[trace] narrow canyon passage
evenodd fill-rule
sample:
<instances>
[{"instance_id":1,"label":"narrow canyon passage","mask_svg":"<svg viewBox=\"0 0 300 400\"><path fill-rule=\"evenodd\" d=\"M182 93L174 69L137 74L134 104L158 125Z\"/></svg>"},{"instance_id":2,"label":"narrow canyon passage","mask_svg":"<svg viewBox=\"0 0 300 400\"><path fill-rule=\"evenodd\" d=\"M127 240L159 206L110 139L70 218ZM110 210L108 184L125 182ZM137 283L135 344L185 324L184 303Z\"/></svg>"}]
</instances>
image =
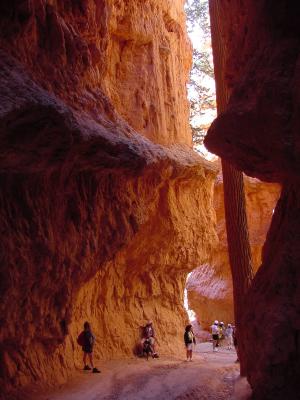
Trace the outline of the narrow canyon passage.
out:
<instances>
[{"instance_id":1,"label":"narrow canyon passage","mask_svg":"<svg viewBox=\"0 0 300 400\"><path fill-rule=\"evenodd\" d=\"M22 400L33 386L44 392L28 394L28 400L121 400L154 399L160 400L200 399L217 400L242 399L249 385L241 380L241 395L236 384L239 371L234 354L206 352L205 344L200 344L193 363L184 363L183 332L189 317L183 306L184 288L199 325L208 334L214 319L233 324L232 283L229 265L226 224L223 205L224 187L218 162L210 162L194 151L189 119L190 109L187 92L193 50L187 34L185 0L24 0L0 3L0 287L0 400L13 400L13 394ZM296 398L300 391L300 161L300 43L299 6L296 1L210 0L210 5L219 5L216 15L221 52L225 61L216 71L228 92L228 104L210 127L205 142L207 149L250 177L244 179L250 242L255 275L246 297L240 326L250 327L237 335L239 348L244 357L247 378L252 390L251 400L287 400ZM86 320L91 324L96 340L94 356L102 373L86 375L82 370L82 350L76 341ZM153 320L161 358L147 362L133 357L143 325ZM185 279L192 270L188 286Z\"/></svg>"},{"instance_id":2,"label":"narrow canyon passage","mask_svg":"<svg viewBox=\"0 0 300 400\"><path fill-rule=\"evenodd\" d=\"M135 359L112 361L105 363L99 363L102 373L96 376L88 372L79 372L74 380L55 391L30 395L30 399L35 400L145 400L227 400L245 400L250 393L250 389L245 379L239 378L239 366L234 362L236 358L235 352L222 349L217 353L211 352L211 343L205 343L197 345L192 362L184 362L184 352L178 357L164 357L155 360Z\"/></svg>"}]
</instances>

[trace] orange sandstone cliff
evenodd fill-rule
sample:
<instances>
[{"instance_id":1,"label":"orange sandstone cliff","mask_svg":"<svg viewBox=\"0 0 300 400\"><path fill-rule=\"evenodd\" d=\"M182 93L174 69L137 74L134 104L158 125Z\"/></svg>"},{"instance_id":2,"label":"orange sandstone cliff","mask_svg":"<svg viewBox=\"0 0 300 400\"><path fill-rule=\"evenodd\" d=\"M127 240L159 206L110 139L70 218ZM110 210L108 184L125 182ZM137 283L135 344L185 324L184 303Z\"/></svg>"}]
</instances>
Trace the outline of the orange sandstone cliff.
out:
<instances>
[{"instance_id":1,"label":"orange sandstone cliff","mask_svg":"<svg viewBox=\"0 0 300 400\"><path fill-rule=\"evenodd\" d=\"M191 151L186 94L186 83L191 60L191 51L185 28L183 1L134 0L56 1L28 0L1 4L0 37L0 180L1 258L0 281L0 357L1 361L0 384L5 393L33 382L56 384L65 380L76 367L81 367L81 351L75 341L85 319L91 322L97 339L96 358L131 356L139 336L139 326L151 318L154 322L159 340L159 351L163 353L178 352L182 347L182 327L187 317L183 308L183 291L187 273L197 266L208 262L217 240L212 198L216 169Z\"/></svg>"},{"instance_id":2,"label":"orange sandstone cliff","mask_svg":"<svg viewBox=\"0 0 300 400\"><path fill-rule=\"evenodd\" d=\"M127 121L130 126L156 143L167 144L181 143L191 145L191 138L188 120L189 111L186 93L186 85L191 65L191 45L187 36L185 26L184 1L132 0L59 0L55 2L35 0L26 0L21 3L1 5L1 29L0 44L3 49L18 59L27 69L36 82L46 90L56 95L75 110L87 111L96 119L101 119L104 113L111 120L115 111Z\"/></svg>"}]
</instances>

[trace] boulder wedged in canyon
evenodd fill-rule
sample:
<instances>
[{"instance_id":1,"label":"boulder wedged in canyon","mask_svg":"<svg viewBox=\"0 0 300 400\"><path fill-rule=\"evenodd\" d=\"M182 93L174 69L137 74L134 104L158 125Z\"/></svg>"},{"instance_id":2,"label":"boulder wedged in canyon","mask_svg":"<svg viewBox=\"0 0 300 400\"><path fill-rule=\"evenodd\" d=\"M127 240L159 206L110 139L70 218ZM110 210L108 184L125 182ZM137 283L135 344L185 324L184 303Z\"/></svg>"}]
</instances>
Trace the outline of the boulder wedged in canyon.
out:
<instances>
[{"instance_id":1,"label":"boulder wedged in canyon","mask_svg":"<svg viewBox=\"0 0 300 400\"><path fill-rule=\"evenodd\" d=\"M251 0L237 1L233 0L221 5L222 13L219 23L224 44L226 69L223 74L227 86L231 92L227 109L216 119L208 133L205 143L209 149L233 164L237 168L254 177L283 184L283 191L273 217L270 230L264 247L262 265L254 279L252 286L247 296L243 320L244 326L250 327L246 332L241 344L245 346L247 376L253 389L253 398L260 400L292 398L299 394L299 304L299 244L300 240L299 209L299 123L299 78L300 28L298 22L299 6L297 2L278 1L271 4L268 0L255 4Z\"/></svg>"},{"instance_id":2,"label":"boulder wedged in canyon","mask_svg":"<svg viewBox=\"0 0 300 400\"><path fill-rule=\"evenodd\" d=\"M32 1L13 3L13 7L1 4L0 111L0 209L2 226L0 284L1 331L0 335L1 387L4 392L33 383L56 384L65 381L75 367L81 367L82 352L75 340L85 320L91 321L97 339L95 353L97 358L117 357L132 355L140 334L140 326L151 318L155 324L159 352L173 354L182 348L182 328L187 318L183 305L183 294L186 276L196 265L208 262L217 240L212 199L213 185L217 170L190 149L185 88L191 52L184 25L183 1L161 3L155 0L147 2L124 2L115 1L57 2L53 5ZM150 57L129 52L136 47L137 29L147 31L138 46L155 49ZM149 122L138 134L140 120L135 122L141 112L140 106L145 109L144 120ZM116 82L109 64L119 59L119 77ZM118 40L120 44L110 59L110 42ZM134 94L135 85L140 88L139 97Z\"/></svg>"},{"instance_id":3,"label":"boulder wedged in canyon","mask_svg":"<svg viewBox=\"0 0 300 400\"><path fill-rule=\"evenodd\" d=\"M234 322L233 297L232 280L228 255L228 250L226 230L223 194L223 181L221 175L217 178L214 187L214 208L216 212L217 223L218 245L212 254L211 264L206 264L199 267L190 274L187 283L187 287L189 307L194 311L200 324L204 329L208 329L215 319L227 323ZM251 178L244 176L247 214L250 244L251 248L254 272L257 271L262 262L261 255L262 250L269 227L275 206L280 195L280 185L267 183Z\"/></svg>"}]
</instances>

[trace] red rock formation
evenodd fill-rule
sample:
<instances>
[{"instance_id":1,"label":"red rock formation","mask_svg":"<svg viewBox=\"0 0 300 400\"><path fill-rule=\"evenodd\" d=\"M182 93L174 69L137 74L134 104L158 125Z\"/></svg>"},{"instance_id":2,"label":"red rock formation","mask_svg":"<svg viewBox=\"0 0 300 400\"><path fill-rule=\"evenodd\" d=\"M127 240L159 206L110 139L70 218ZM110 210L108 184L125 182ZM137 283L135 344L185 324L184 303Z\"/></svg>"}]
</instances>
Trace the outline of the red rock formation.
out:
<instances>
[{"instance_id":1,"label":"red rock formation","mask_svg":"<svg viewBox=\"0 0 300 400\"><path fill-rule=\"evenodd\" d=\"M290 106L297 100L299 73L298 69L299 43L299 26L297 16L299 5L295 2L289 3L283 0L278 1L271 6L267 0L262 1L259 5L255 5L249 0L238 1L230 0L224 8L223 33L227 54L227 62L226 75L228 86L233 89L230 101L226 112L213 123L206 141L206 145L239 168L244 170L247 175L277 182L299 176L299 166L297 162L299 145L298 140L298 130L297 108Z\"/></svg>"},{"instance_id":2,"label":"red rock formation","mask_svg":"<svg viewBox=\"0 0 300 400\"><path fill-rule=\"evenodd\" d=\"M233 302L232 279L230 273L229 265L225 266L225 270L219 272L214 264L204 264L194 270L189 277L187 282L188 300L189 308L195 312L198 324L200 324L200 327L206 331L210 331L210 327L215 319L228 323L234 321L233 314ZM206 335L205 340L208 339Z\"/></svg>"},{"instance_id":3,"label":"red rock formation","mask_svg":"<svg viewBox=\"0 0 300 400\"><path fill-rule=\"evenodd\" d=\"M216 212L217 222L217 230L219 241L218 246L213 253L211 265L206 264L199 267L190 274L187 284L189 307L194 310L201 325L205 329L209 329L212 323L215 319L229 323L234 321L232 282L228 253L223 195L223 185L222 178L219 176L215 183L214 196L214 207ZM247 212L247 216L249 228L249 235L254 271L256 272L261 264L261 256L262 248L266 238L273 212L280 194L280 186L276 184L268 184L249 177L244 177Z\"/></svg>"},{"instance_id":4,"label":"red rock formation","mask_svg":"<svg viewBox=\"0 0 300 400\"><path fill-rule=\"evenodd\" d=\"M191 145L191 136L188 120L189 110L186 92L186 85L191 64L191 46L186 34L183 6L185 0L167 1L161 2L157 0L146 1L136 0L123 1L117 0L59 0L53 3L27 0L12 7L9 3L1 5L0 38L0 46L27 66L35 80L45 89L55 94L77 110L88 110L94 117L100 119L104 113L113 119L113 110L103 93L107 95L117 112L135 129L156 143L167 144L178 143Z\"/></svg>"},{"instance_id":5,"label":"red rock formation","mask_svg":"<svg viewBox=\"0 0 300 400\"><path fill-rule=\"evenodd\" d=\"M274 215L263 253L263 263L253 282L246 303L244 317L244 324L252 323L240 345L245 345L248 378L254 390L254 399L273 399L294 398L300 391L299 324L299 229L299 145L299 70L300 30L298 22L299 3L280 0L276 2L262 1L257 4L249 0L239 1L232 0L222 4L223 9L221 25L227 56L225 76L232 93L227 109L214 123L209 132L206 142L207 147L232 163L238 168L250 175L265 180L283 183L283 191Z\"/></svg>"},{"instance_id":6,"label":"red rock formation","mask_svg":"<svg viewBox=\"0 0 300 400\"><path fill-rule=\"evenodd\" d=\"M1 367L0 380L2 392L34 382L63 382L76 366L81 368L81 352L75 340L85 320L91 321L97 338L96 356L111 357L131 354L138 338L140 325L150 318L154 321L159 339L159 351L166 353L178 352L182 345L181 329L187 317L183 309L183 290L187 272L209 260L212 249L216 242L215 217L212 207L212 193L216 170L183 144L190 144L185 93L186 72L190 63L190 49L183 24L183 1L170 2L146 1L57 1L52 4L34 0L1 4L0 111L0 215L2 227L0 285L0 313L1 317L0 350ZM149 140L135 131L132 127L140 129L144 135L156 142L174 145L167 148Z\"/></svg>"}]
</instances>

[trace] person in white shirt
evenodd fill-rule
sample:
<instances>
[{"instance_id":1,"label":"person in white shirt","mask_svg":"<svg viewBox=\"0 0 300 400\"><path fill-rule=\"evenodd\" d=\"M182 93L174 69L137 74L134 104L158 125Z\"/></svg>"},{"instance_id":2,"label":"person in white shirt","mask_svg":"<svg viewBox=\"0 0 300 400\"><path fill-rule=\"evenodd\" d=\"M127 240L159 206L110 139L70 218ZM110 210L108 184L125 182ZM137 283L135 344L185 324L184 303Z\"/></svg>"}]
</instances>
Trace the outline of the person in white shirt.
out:
<instances>
[{"instance_id":1,"label":"person in white shirt","mask_svg":"<svg viewBox=\"0 0 300 400\"><path fill-rule=\"evenodd\" d=\"M228 324L225 332L225 335L227 343L227 349L230 350L232 349L233 343L233 328L231 324Z\"/></svg>"},{"instance_id":2,"label":"person in white shirt","mask_svg":"<svg viewBox=\"0 0 300 400\"><path fill-rule=\"evenodd\" d=\"M217 320L216 319L214 323L211 327L212 336L213 344L213 351L217 351L218 350L216 346L219 339L219 324Z\"/></svg>"}]
</instances>

